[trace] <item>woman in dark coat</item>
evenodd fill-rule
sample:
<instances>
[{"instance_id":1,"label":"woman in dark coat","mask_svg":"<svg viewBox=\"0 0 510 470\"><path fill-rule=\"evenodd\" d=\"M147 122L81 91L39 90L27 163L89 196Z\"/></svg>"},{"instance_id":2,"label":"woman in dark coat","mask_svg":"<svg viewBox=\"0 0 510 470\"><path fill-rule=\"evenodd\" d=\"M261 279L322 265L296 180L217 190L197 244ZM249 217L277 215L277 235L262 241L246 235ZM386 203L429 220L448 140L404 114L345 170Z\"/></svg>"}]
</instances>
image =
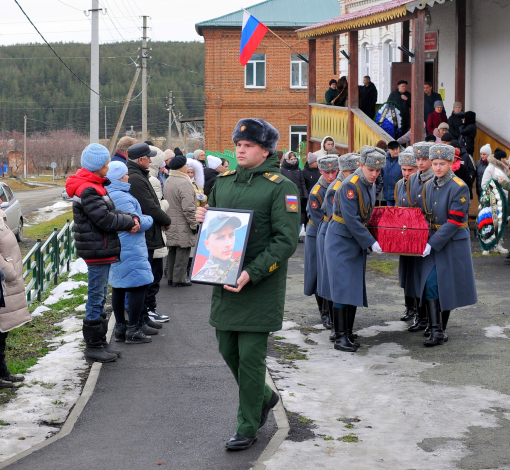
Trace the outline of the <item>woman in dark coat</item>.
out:
<instances>
[{"instance_id":1,"label":"woman in dark coat","mask_svg":"<svg viewBox=\"0 0 510 470\"><path fill-rule=\"evenodd\" d=\"M462 102L454 102L454 108L451 115L448 119L449 129L449 133L453 136L455 140L460 140L460 127L463 123L465 116L462 110Z\"/></svg>"},{"instance_id":2,"label":"woman in dark coat","mask_svg":"<svg viewBox=\"0 0 510 470\"><path fill-rule=\"evenodd\" d=\"M476 118L476 112L469 111L465 113L464 125L463 123L459 128L460 136L461 134L460 142L470 155L473 155L474 151L475 138L477 133Z\"/></svg>"},{"instance_id":3,"label":"woman in dark coat","mask_svg":"<svg viewBox=\"0 0 510 470\"><path fill-rule=\"evenodd\" d=\"M308 195L318 181L321 175L318 167L317 160L317 156L313 153L308 153L307 161L302 171L303 177L305 181L305 184Z\"/></svg>"},{"instance_id":4,"label":"woman in dark coat","mask_svg":"<svg viewBox=\"0 0 510 470\"><path fill-rule=\"evenodd\" d=\"M307 222L306 208L308 196L308 192L306 186L302 171L299 167L299 162L295 153L290 151L284 155L280 171L282 175L283 175L295 183L299 191L302 206L301 219L301 224L306 224Z\"/></svg>"}]
</instances>

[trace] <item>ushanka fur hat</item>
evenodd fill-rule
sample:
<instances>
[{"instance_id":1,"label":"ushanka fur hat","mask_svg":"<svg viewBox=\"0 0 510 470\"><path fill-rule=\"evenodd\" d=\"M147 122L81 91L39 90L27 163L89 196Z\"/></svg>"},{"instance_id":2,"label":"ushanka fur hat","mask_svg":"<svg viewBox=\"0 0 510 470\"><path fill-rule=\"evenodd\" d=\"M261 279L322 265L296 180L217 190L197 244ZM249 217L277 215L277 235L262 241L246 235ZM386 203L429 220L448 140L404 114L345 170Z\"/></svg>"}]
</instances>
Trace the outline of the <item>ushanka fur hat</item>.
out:
<instances>
[{"instance_id":1,"label":"ushanka fur hat","mask_svg":"<svg viewBox=\"0 0 510 470\"><path fill-rule=\"evenodd\" d=\"M454 161L455 151L454 147L450 145L442 144L435 144L430 147L430 151L429 156L430 160L438 159L442 159L448 161Z\"/></svg>"},{"instance_id":2,"label":"ushanka fur hat","mask_svg":"<svg viewBox=\"0 0 510 470\"><path fill-rule=\"evenodd\" d=\"M337 156L335 155L325 155L327 156L319 157L317 161L319 170L324 171L330 171L337 170L339 167L339 160Z\"/></svg>"},{"instance_id":3,"label":"ushanka fur hat","mask_svg":"<svg viewBox=\"0 0 510 470\"><path fill-rule=\"evenodd\" d=\"M414 155L413 148L414 147L407 147L404 151L399 154L399 165L402 166L411 166L416 167L417 165L416 159Z\"/></svg>"},{"instance_id":4,"label":"ushanka fur hat","mask_svg":"<svg viewBox=\"0 0 510 470\"><path fill-rule=\"evenodd\" d=\"M258 144L271 153L272 155L275 151L279 138L279 132L270 123L258 118L246 118L248 119L243 119L238 122L232 135L233 142L237 145L237 141L244 140Z\"/></svg>"},{"instance_id":5,"label":"ushanka fur hat","mask_svg":"<svg viewBox=\"0 0 510 470\"><path fill-rule=\"evenodd\" d=\"M362 148L360 154L360 163L370 168L377 169L383 169L386 165L386 154L382 149L375 147L366 145Z\"/></svg>"},{"instance_id":6,"label":"ushanka fur hat","mask_svg":"<svg viewBox=\"0 0 510 470\"><path fill-rule=\"evenodd\" d=\"M429 158L430 146L431 148L434 144L430 142L418 142L413 145L413 152L415 159L420 158Z\"/></svg>"},{"instance_id":7,"label":"ushanka fur hat","mask_svg":"<svg viewBox=\"0 0 510 470\"><path fill-rule=\"evenodd\" d=\"M354 171L360 167L360 155L356 153L348 153L339 157L339 167L340 171Z\"/></svg>"}]
</instances>

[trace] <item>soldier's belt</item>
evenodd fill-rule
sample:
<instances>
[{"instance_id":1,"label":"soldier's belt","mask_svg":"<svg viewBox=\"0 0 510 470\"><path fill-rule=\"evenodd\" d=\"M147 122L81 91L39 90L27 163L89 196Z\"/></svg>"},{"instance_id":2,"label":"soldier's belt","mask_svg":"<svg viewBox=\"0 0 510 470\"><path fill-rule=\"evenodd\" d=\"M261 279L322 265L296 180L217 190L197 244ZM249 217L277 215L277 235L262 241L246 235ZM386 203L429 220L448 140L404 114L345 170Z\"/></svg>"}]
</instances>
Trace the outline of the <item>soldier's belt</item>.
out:
<instances>
[{"instance_id":1,"label":"soldier's belt","mask_svg":"<svg viewBox=\"0 0 510 470\"><path fill-rule=\"evenodd\" d=\"M329 222L330 218L331 217L325 216L323 218L323 222L324 220L327 224Z\"/></svg>"},{"instance_id":2,"label":"soldier's belt","mask_svg":"<svg viewBox=\"0 0 510 470\"><path fill-rule=\"evenodd\" d=\"M434 230L438 230L444 225L430 224L430 225L430 229ZM467 221L462 224L463 225L458 226L459 230L461 229L468 228L468 223Z\"/></svg>"},{"instance_id":3,"label":"soldier's belt","mask_svg":"<svg viewBox=\"0 0 510 470\"><path fill-rule=\"evenodd\" d=\"M337 222L345 225L346 224L344 218L340 216L335 215L337 214L332 214L331 219ZM363 223L362 225L366 227L368 225L368 221L367 223Z\"/></svg>"},{"instance_id":4,"label":"soldier's belt","mask_svg":"<svg viewBox=\"0 0 510 470\"><path fill-rule=\"evenodd\" d=\"M311 219L308 221L309 225L314 226L315 226L315 225Z\"/></svg>"}]
</instances>

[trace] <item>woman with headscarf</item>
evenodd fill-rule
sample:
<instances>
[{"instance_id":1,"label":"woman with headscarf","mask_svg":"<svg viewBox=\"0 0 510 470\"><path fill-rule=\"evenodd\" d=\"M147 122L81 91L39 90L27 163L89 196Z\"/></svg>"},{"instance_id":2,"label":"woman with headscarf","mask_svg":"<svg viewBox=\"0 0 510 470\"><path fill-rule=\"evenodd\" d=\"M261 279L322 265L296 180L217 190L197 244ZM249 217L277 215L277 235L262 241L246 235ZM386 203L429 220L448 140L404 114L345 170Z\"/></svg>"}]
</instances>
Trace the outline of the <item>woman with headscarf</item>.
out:
<instances>
[{"instance_id":1,"label":"woman with headscarf","mask_svg":"<svg viewBox=\"0 0 510 470\"><path fill-rule=\"evenodd\" d=\"M197 207L204 207L207 202L207 197L204 193L204 169L199 161L187 158L187 173L190 179L196 194L197 198Z\"/></svg>"},{"instance_id":2,"label":"woman with headscarf","mask_svg":"<svg viewBox=\"0 0 510 470\"><path fill-rule=\"evenodd\" d=\"M203 168L207 167L206 166L206 156L204 151L200 149L198 149L192 154L192 158L200 162Z\"/></svg>"}]
</instances>

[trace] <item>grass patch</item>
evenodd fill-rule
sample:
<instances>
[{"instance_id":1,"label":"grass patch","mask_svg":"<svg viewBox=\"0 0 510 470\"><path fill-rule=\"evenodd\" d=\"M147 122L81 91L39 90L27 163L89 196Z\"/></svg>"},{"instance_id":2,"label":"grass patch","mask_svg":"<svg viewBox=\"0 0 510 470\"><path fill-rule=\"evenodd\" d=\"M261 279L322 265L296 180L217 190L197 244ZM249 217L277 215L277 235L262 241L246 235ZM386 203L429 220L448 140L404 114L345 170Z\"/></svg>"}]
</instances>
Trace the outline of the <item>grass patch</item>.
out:
<instances>
[{"instance_id":1,"label":"grass patch","mask_svg":"<svg viewBox=\"0 0 510 470\"><path fill-rule=\"evenodd\" d=\"M53 176L51 175L40 175L34 178L27 178L27 180L25 180L29 182L48 183L55 184L61 186L65 186L66 180L62 175L59 176L55 175L55 181L53 181Z\"/></svg>"},{"instance_id":2,"label":"grass patch","mask_svg":"<svg viewBox=\"0 0 510 470\"><path fill-rule=\"evenodd\" d=\"M81 281L88 282L88 274L86 273L78 273L72 276L71 275L71 279L75 281Z\"/></svg>"},{"instance_id":3,"label":"grass patch","mask_svg":"<svg viewBox=\"0 0 510 470\"><path fill-rule=\"evenodd\" d=\"M359 442L359 438L354 434L353 435L352 433L337 439L338 440L344 442Z\"/></svg>"},{"instance_id":4,"label":"grass patch","mask_svg":"<svg viewBox=\"0 0 510 470\"><path fill-rule=\"evenodd\" d=\"M42 222L36 225L24 227L24 237L30 239L35 240L39 239L44 240L48 238L53 232L55 227L60 231L66 223L68 218L71 222L73 219L73 215L72 211L69 211L51 220L46 222Z\"/></svg>"},{"instance_id":5,"label":"grass patch","mask_svg":"<svg viewBox=\"0 0 510 470\"><path fill-rule=\"evenodd\" d=\"M501 256L500 253L496 252L491 252L487 255L484 255L480 252L473 252L472 255L473 258L477 258L490 256L494 257L497 256L497 257Z\"/></svg>"},{"instance_id":6,"label":"grass patch","mask_svg":"<svg viewBox=\"0 0 510 470\"><path fill-rule=\"evenodd\" d=\"M7 184L14 192L19 191L32 190L36 189L40 189L42 188L38 187L27 184L20 180L12 179L2 179L1 181Z\"/></svg>"},{"instance_id":7,"label":"grass patch","mask_svg":"<svg viewBox=\"0 0 510 470\"><path fill-rule=\"evenodd\" d=\"M350 429L354 428L355 427L351 424L348 424L343 427Z\"/></svg>"},{"instance_id":8,"label":"grass patch","mask_svg":"<svg viewBox=\"0 0 510 470\"><path fill-rule=\"evenodd\" d=\"M377 273L385 275L389 275L396 274L398 267L398 261L391 261L371 260L367 262L367 268Z\"/></svg>"},{"instance_id":9,"label":"grass patch","mask_svg":"<svg viewBox=\"0 0 510 470\"><path fill-rule=\"evenodd\" d=\"M300 416L298 421L301 423L305 423L310 424L314 423L314 420L309 418L303 417L305 416Z\"/></svg>"},{"instance_id":10,"label":"grass patch","mask_svg":"<svg viewBox=\"0 0 510 470\"><path fill-rule=\"evenodd\" d=\"M333 440L335 439L331 436L325 436L323 439L326 441Z\"/></svg>"},{"instance_id":11,"label":"grass patch","mask_svg":"<svg viewBox=\"0 0 510 470\"><path fill-rule=\"evenodd\" d=\"M275 336L274 339L277 340L282 340L286 339L285 337L281 336Z\"/></svg>"}]
</instances>

